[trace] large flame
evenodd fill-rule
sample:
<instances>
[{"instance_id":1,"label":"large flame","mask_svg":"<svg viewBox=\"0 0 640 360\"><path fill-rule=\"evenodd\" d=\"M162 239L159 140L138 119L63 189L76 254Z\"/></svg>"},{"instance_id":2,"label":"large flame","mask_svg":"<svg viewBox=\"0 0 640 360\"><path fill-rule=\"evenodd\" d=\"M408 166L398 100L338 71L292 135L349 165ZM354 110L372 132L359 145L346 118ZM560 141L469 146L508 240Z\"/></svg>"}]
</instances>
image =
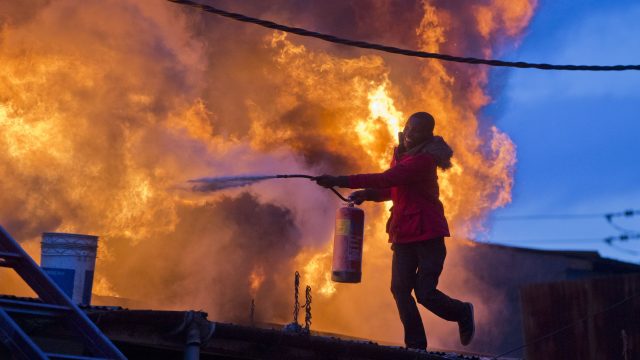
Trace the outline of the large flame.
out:
<instances>
[{"instance_id":1,"label":"large flame","mask_svg":"<svg viewBox=\"0 0 640 360\"><path fill-rule=\"evenodd\" d=\"M436 116L436 130L454 149L453 169L439 173L442 198L455 240L463 240L480 230L488 212L510 201L516 147L505 134L478 115L489 102L489 69L341 48L207 17L174 4L132 0L17 2L0 6L0 64L0 222L22 240L35 258L40 231L61 231L99 234L101 239L97 269L96 293L138 299L158 307L206 308L216 320L243 319L241 305L253 296L264 320L287 322L294 269L302 271L302 283L311 285L316 296L313 319L315 328L400 343L402 334L388 286L390 256L383 227L389 205L366 204L364 281L355 287L330 282L332 219L337 203L331 194L308 183L266 183L251 189L252 195L236 191L203 199L176 192L173 186L189 178L254 173L308 172L341 174L382 171L387 167L400 130L411 112L428 111ZM499 45L514 42L529 22L537 1L480 0L463 3L426 0L418 3L377 1L367 6L320 2L295 9L259 1L232 5L286 20L301 12L332 14L312 21L314 26L349 36L377 36L427 51L492 57ZM464 268L444 277L442 284L464 295ZM10 276L0 272L0 291L22 290ZM443 344L450 327L431 332L430 344ZM330 23L335 16L350 19L342 23Z\"/></svg>"}]
</instances>

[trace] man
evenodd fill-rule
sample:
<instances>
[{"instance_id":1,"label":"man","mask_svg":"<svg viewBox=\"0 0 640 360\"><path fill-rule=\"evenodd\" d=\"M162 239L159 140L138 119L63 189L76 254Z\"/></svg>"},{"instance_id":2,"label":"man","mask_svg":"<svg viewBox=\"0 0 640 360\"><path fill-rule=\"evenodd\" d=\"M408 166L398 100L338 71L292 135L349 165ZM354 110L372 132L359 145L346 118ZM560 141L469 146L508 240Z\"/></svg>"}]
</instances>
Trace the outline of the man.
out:
<instances>
[{"instance_id":1,"label":"man","mask_svg":"<svg viewBox=\"0 0 640 360\"><path fill-rule=\"evenodd\" d=\"M466 345L470 343L475 332L473 304L454 299L437 290L438 279L442 271L446 253L444 238L450 236L442 204L439 199L436 167L446 169L451 167L452 150L440 136L434 136L435 120L429 113L419 112L410 116L403 131L399 135L400 145L395 149L390 168L382 173L345 176L322 175L316 178L317 184L326 187L364 188L351 194L350 199L359 204L365 201L393 201L390 218L387 223L387 230L393 252L391 290L396 302L405 335L405 343L408 348L426 349L427 341L421 317L411 291L413 290L417 301L436 315L446 320L458 322L461 344Z\"/></svg>"}]
</instances>

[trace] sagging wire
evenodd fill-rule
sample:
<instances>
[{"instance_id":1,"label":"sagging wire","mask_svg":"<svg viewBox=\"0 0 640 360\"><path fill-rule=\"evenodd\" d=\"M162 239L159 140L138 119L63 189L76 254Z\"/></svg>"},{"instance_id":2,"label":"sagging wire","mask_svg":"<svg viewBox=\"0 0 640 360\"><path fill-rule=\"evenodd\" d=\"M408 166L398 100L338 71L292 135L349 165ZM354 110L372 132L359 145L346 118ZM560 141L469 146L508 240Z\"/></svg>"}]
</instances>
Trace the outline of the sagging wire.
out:
<instances>
[{"instance_id":1,"label":"sagging wire","mask_svg":"<svg viewBox=\"0 0 640 360\"><path fill-rule=\"evenodd\" d=\"M606 244L617 250L625 252L634 255L640 254L636 251L629 249L617 246L612 243L615 241L627 242L625 241L640 239L640 233L636 233L634 234L624 234L617 236L613 236L605 238L604 241Z\"/></svg>"},{"instance_id":2,"label":"sagging wire","mask_svg":"<svg viewBox=\"0 0 640 360\"><path fill-rule=\"evenodd\" d=\"M640 215L640 210L629 209L624 211L616 212L582 214L541 214L523 215L507 216L495 217L494 220L501 221L507 221L538 220L554 220L575 219L598 218L605 218L608 222L615 218L622 217L631 217L636 215Z\"/></svg>"},{"instance_id":3,"label":"sagging wire","mask_svg":"<svg viewBox=\"0 0 640 360\"><path fill-rule=\"evenodd\" d=\"M613 242L614 241L626 241L640 239L640 233L636 234L624 234L617 236L611 236L604 239L605 242L609 244Z\"/></svg>"},{"instance_id":4,"label":"sagging wire","mask_svg":"<svg viewBox=\"0 0 640 360\"><path fill-rule=\"evenodd\" d=\"M498 67L525 68L530 68L544 70L599 71L613 71L640 70L640 65L607 65L603 66L595 65L560 65L541 63L518 62L455 56L447 54L418 51L362 41L347 39L331 35L315 32L300 28L283 25L271 21L250 17L242 14L225 11L206 4L204 4L189 0L167 0L175 3L196 8L200 10L242 22L252 23L267 28L295 34L300 36L317 38L325 41L359 48L370 49L401 55L414 57L436 59L445 61L478 65L480 64Z\"/></svg>"},{"instance_id":5,"label":"sagging wire","mask_svg":"<svg viewBox=\"0 0 640 360\"><path fill-rule=\"evenodd\" d=\"M581 214L545 214L521 215L502 217L498 217L494 219L499 221L504 220L508 221L511 220L521 221L528 220L559 220L576 219L599 218L604 218L609 225L623 234L616 236L610 236L603 239L588 239L590 241L603 241L609 246L616 250L635 255L640 255L637 251L613 245L615 241L624 241L640 239L640 231L621 226L614 222L614 219L623 217L627 218L640 215L640 210L634 209L628 209L623 211L603 213ZM558 242L565 241L587 241L587 239L582 240L577 239L567 240L557 240Z\"/></svg>"},{"instance_id":6,"label":"sagging wire","mask_svg":"<svg viewBox=\"0 0 640 360\"><path fill-rule=\"evenodd\" d=\"M604 238L577 238L555 239L523 239L515 241L513 240L494 240L490 243L505 243L514 242L518 244L525 243L558 243L562 244L569 243L602 242L605 242L609 246L615 250L627 253L635 256L640 255L639 252L629 249L617 246L612 242L617 241L624 241L637 238L640 238L640 234L624 234L617 236L612 236ZM484 242L476 239L477 242Z\"/></svg>"},{"instance_id":7,"label":"sagging wire","mask_svg":"<svg viewBox=\"0 0 640 360\"><path fill-rule=\"evenodd\" d=\"M605 214L605 218L609 225L618 230L627 233L639 233L640 231L623 227L615 223L613 219L617 217L632 217L640 214L640 210L634 210L630 209L622 212L616 213L611 213Z\"/></svg>"},{"instance_id":8,"label":"sagging wire","mask_svg":"<svg viewBox=\"0 0 640 360\"><path fill-rule=\"evenodd\" d=\"M636 215L640 215L640 210L635 210L629 209L622 212L605 214L605 218L608 224L615 229L623 233L616 237L609 237L604 240L609 246L620 251L630 254L634 255L638 255L637 251L614 245L612 241L627 241L633 239L640 239L640 232L636 230L623 227L617 224L613 220L614 218L623 217L632 217Z\"/></svg>"}]
</instances>

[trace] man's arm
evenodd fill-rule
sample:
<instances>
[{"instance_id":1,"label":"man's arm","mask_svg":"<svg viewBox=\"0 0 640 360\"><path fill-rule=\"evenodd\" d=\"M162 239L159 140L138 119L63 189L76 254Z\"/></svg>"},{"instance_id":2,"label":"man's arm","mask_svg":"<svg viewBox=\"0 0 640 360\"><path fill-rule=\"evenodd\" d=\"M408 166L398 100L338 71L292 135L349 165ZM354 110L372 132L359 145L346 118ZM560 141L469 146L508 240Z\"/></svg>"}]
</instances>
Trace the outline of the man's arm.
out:
<instances>
[{"instance_id":1,"label":"man's arm","mask_svg":"<svg viewBox=\"0 0 640 360\"><path fill-rule=\"evenodd\" d=\"M358 205L359 205L366 201L370 201L381 202L391 200L391 193L390 189L361 189L363 190L358 190L350 194L348 198L351 201Z\"/></svg>"},{"instance_id":2,"label":"man's arm","mask_svg":"<svg viewBox=\"0 0 640 360\"><path fill-rule=\"evenodd\" d=\"M428 174L428 168L435 166L434 162L431 156L423 155L425 156L415 156L400 162L391 168L381 173L367 174L362 174L347 176L347 184L339 184L343 187L354 188L361 188L384 189L407 184L419 181L425 178Z\"/></svg>"},{"instance_id":3,"label":"man's arm","mask_svg":"<svg viewBox=\"0 0 640 360\"><path fill-rule=\"evenodd\" d=\"M367 192L367 200L377 202L382 202L391 200L391 192L390 188L378 189L369 188L364 190Z\"/></svg>"}]
</instances>

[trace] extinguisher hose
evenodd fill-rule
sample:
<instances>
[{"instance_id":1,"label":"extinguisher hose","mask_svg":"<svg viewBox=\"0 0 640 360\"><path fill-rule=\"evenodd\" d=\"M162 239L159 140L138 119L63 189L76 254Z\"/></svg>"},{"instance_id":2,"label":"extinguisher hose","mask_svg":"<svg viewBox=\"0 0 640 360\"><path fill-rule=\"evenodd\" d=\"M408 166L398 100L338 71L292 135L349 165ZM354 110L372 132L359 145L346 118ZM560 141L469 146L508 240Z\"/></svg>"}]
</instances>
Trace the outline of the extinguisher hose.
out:
<instances>
[{"instance_id":1,"label":"extinguisher hose","mask_svg":"<svg viewBox=\"0 0 640 360\"><path fill-rule=\"evenodd\" d=\"M314 176L303 174L283 174L281 175L276 175L276 178L304 178L312 180L314 180L317 178ZM351 203L352 201L345 197L337 191L334 187L327 188L330 190L338 197L343 201L348 202L346 203Z\"/></svg>"}]
</instances>

